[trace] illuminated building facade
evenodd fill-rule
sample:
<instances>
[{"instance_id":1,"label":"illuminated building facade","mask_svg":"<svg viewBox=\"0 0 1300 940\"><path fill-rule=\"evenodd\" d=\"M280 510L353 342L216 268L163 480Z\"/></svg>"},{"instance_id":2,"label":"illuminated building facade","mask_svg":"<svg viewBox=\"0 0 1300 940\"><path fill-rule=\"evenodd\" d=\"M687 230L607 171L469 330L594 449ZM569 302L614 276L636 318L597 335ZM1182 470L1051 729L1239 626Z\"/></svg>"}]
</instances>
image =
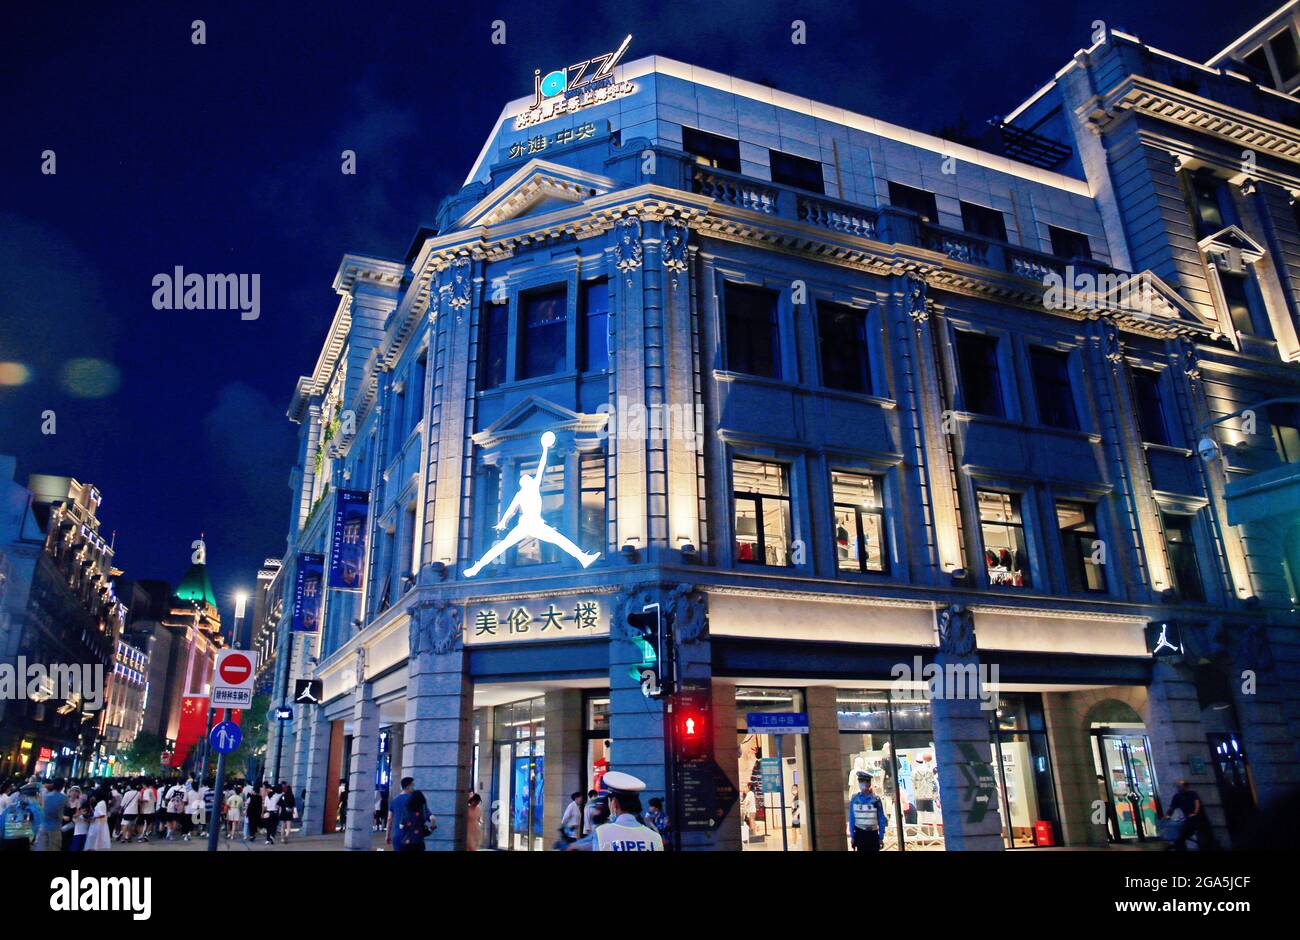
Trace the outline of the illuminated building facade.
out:
<instances>
[{"instance_id":1,"label":"illuminated building facade","mask_svg":"<svg viewBox=\"0 0 1300 940\"><path fill-rule=\"evenodd\" d=\"M1286 192L1300 188L1300 113L1293 99L1107 31L997 129L997 150L947 141L661 57L618 63L604 83L564 84L540 69L536 94L508 104L466 179L400 261L345 255L333 284L339 299L314 371L300 379L288 415L302 427L278 642L286 678L320 678L324 704L297 706L286 777L307 790L307 828L334 830L341 782L348 790L345 844L366 849L376 785L411 774L439 817L435 848L465 847L467 789L484 796L484 848L549 847L571 791L588 789L611 767L637 774L668 801L684 849L845 850L846 803L863 769L888 804L887 849L968 849L1145 841L1180 777L1198 788L1223 841L1244 841L1256 808L1297 783L1296 619L1281 550L1226 516L1225 488L1279 463L1264 446L1201 459L1200 428L1270 391L1300 394L1295 288L1300 285L1300 228ZM653 611L672 622L678 691L672 699L646 697L634 629ZM516 527L564 536L521 540L479 571L475 565ZM1240 174L1241 131L1260 143L1249 179Z\"/></svg>"}]
</instances>

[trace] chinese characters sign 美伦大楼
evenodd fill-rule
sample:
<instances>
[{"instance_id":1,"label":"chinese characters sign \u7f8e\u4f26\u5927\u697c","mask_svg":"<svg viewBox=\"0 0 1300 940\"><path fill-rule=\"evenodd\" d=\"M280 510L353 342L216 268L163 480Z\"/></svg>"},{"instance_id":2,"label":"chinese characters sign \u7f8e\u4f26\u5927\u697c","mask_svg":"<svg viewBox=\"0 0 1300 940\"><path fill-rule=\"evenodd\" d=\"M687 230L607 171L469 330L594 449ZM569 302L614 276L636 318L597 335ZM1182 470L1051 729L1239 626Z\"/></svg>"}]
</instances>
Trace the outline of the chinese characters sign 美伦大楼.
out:
<instances>
[{"instance_id":1,"label":"chinese characters sign \u7f8e\u4f26\u5927\u697c","mask_svg":"<svg viewBox=\"0 0 1300 940\"><path fill-rule=\"evenodd\" d=\"M508 642L575 639L609 634L609 622L606 605L595 597L575 597L524 601L506 605L468 606L465 620L465 644L472 645Z\"/></svg>"}]
</instances>

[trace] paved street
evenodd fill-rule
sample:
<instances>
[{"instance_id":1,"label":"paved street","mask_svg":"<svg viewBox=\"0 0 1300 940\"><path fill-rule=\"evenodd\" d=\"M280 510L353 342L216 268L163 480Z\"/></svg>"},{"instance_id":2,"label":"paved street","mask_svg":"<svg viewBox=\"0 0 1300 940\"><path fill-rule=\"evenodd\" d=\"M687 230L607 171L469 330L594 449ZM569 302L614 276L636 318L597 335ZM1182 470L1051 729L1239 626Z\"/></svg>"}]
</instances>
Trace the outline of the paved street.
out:
<instances>
[{"instance_id":1,"label":"paved street","mask_svg":"<svg viewBox=\"0 0 1300 940\"><path fill-rule=\"evenodd\" d=\"M334 833L325 835L305 836L294 834L287 843L266 844L264 838L231 841L223 837L218 844L218 851L250 852L343 851L343 833ZM207 851L207 838L196 836L189 842L152 839L147 843L133 843L129 845L113 844L111 851L123 853L148 852L176 852ZM374 850L383 850L385 843L383 833L373 833L372 840Z\"/></svg>"}]
</instances>

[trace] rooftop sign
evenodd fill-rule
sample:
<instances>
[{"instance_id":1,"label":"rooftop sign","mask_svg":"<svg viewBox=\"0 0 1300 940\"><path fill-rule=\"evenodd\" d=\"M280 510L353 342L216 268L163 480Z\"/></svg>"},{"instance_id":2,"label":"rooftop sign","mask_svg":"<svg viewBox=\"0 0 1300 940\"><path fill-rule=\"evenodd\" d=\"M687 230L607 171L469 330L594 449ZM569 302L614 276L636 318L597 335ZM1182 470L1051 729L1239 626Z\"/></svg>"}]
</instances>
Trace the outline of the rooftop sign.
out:
<instances>
[{"instance_id":1,"label":"rooftop sign","mask_svg":"<svg viewBox=\"0 0 1300 940\"><path fill-rule=\"evenodd\" d=\"M613 70L625 53L632 38L629 34L616 50L544 74L537 68L534 74L534 101L515 119L515 129L523 129L562 114L569 113L622 97L635 91L635 86L629 82L617 83L613 82Z\"/></svg>"}]
</instances>

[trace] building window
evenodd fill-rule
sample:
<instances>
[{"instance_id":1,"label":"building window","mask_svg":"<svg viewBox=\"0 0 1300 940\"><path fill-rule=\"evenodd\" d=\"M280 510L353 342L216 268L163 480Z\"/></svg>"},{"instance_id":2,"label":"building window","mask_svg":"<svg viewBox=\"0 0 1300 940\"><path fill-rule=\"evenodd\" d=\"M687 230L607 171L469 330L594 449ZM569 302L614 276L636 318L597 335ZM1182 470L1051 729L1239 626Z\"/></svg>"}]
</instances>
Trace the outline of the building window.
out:
<instances>
[{"instance_id":1,"label":"building window","mask_svg":"<svg viewBox=\"0 0 1300 940\"><path fill-rule=\"evenodd\" d=\"M406 433L410 433L420 421L422 416L427 365L427 352L422 352L411 368L408 381L410 386L410 390L407 396L408 415Z\"/></svg>"},{"instance_id":2,"label":"building window","mask_svg":"<svg viewBox=\"0 0 1300 940\"><path fill-rule=\"evenodd\" d=\"M872 393L869 353L866 335L866 311L838 304L818 303L817 308L822 374L822 382L825 387L867 394Z\"/></svg>"},{"instance_id":3,"label":"building window","mask_svg":"<svg viewBox=\"0 0 1300 940\"><path fill-rule=\"evenodd\" d=\"M725 293L726 317L726 367L730 371L774 378L779 377L779 351L778 296L776 292L753 286L727 283Z\"/></svg>"},{"instance_id":4,"label":"building window","mask_svg":"<svg viewBox=\"0 0 1300 940\"><path fill-rule=\"evenodd\" d=\"M1268 419L1270 423L1271 433L1280 462L1289 464L1300 463L1300 407L1293 404L1280 403L1269 406Z\"/></svg>"},{"instance_id":5,"label":"building window","mask_svg":"<svg viewBox=\"0 0 1300 940\"><path fill-rule=\"evenodd\" d=\"M771 712L786 714L805 711L803 691L796 688L750 687L738 686L735 690L740 817L745 831L741 846L743 851L812 851L815 828L811 798L806 735L751 732L747 716L754 713Z\"/></svg>"},{"instance_id":6,"label":"building window","mask_svg":"<svg viewBox=\"0 0 1300 940\"><path fill-rule=\"evenodd\" d=\"M484 309L482 328L479 372L481 389L485 390L494 388L506 382L506 366L509 336L509 313L508 306L504 304L488 304Z\"/></svg>"},{"instance_id":7,"label":"building window","mask_svg":"<svg viewBox=\"0 0 1300 940\"><path fill-rule=\"evenodd\" d=\"M1092 259L1088 236L1084 234L1056 226L1048 226L1052 254L1066 259Z\"/></svg>"},{"instance_id":8,"label":"building window","mask_svg":"<svg viewBox=\"0 0 1300 940\"><path fill-rule=\"evenodd\" d=\"M1077 430L1079 425L1069 373L1069 355L1065 352L1039 347L1031 347L1029 354L1040 424L1052 427L1073 430Z\"/></svg>"},{"instance_id":9,"label":"building window","mask_svg":"<svg viewBox=\"0 0 1300 940\"><path fill-rule=\"evenodd\" d=\"M1019 495L978 489L977 498L987 576L991 586L1029 587L1031 583L1023 520L1021 515Z\"/></svg>"},{"instance_id":10,"label":"building window","mask_svg":"<svg viewBox=\"0 0 1300 940\"><path fill-rule=\"evenodd\" d=\"M1142 441L1146 443L1167 446L1171 441L1168 424L1166 420L1158 373L1148 369L1135 369L1131 371L1138 427Z\"/></svg>"},{"instance_id":11,"label":"building window","mask_svg":"<svg viewBox=\"0 0 1300 940\"><path fill-rule=\"evenodd\" d=\"M964 230L969 233L1003 242L1007 242L1007 236L1003 212L973 203L962 201L960 205Z\"/></svg>"},{"instance_id":12,"label":"building window","mask_svg":"<svg viewBox=\"0 0 1300 940\"><path fill-rule=\"evenodd\" d=\"M1231 198L1224 181L1205 169L1184 174L1188 203L1197 237L1203 238L1218 232L1231 223L1234 216Z\"/></svg>"},{"instance_id":13,"label":"building window","mask_svg":"<svg viewBox=\"0 0 1300 940\"><path fill-rule=\"evenodd\" d=\"M548 525L562 532L566 530L563 511L564 499L564 466L561 461L548 461L540 489L542 501L542 519ZM518 565L551 564L560 561L560 549L551 543L529 538L521 542L515 552L514 563ZM537 468L536 460L519 465L519 475L534 474Z\"/></svg>"},{"instance_id":14,"label":"building window","mask_svg":"<svg viewBox=\"0 0 1300 940\"><path fill-rule=\"evenodd\" d=\"M1000 380L1000 373L997 349L998 342L997 337L957 330L956 338L957 365L964 409L969 412L1001 418L1005 415Z\"/></svg>"},{"instance_id":15,"label":"building window","mask_svg":"<svg viewBox=\"0 0 1300 940\"><path fill-rule=\"evenodd\" d=\"M796 156L775 150L769 150L772 182L779 184L789 186L821 194L825 193L822 165L819 161Z\"/></svg>"},{"instance_id":16,"label":"building window","mask_svg":"<svg viewBox=\"0 0 1300 940\"><path fill-rule=\"evenodd\" d=\"M1106 586L1102 566L1093 562L1093 555L1098 538L1095 517L1095 508L1090 504L1068 501L1056 501L1056 511L1069 590L1074 593L1091 592L1105 592Z\"/></svg>"},{"instance_id":17,"label":"building window","mask_svg":"<svg viewBox=\"0 0 1300 940\"><path fill-rule=\"evenodd\" d=\"M1269 47L1281 81L1284 85L1288 84L1300 74L1300 54L1297 50L1296 41L1289 27L1269 40Z\"/></svg>"},{"instance_id":18,"label":"building window","mask_svg":"<svg viewBox=\"0 0 1300 940\"><path fill-rule=\"evenodd\" d=\"M882 481L880 477L846 472L832 472L832 486L835 547L838 571L887 572L888 562L884 544L885 535Z\"/></svg>"},{"instance_id":19,"label":"building window","mask_svg":"<svg viewBox=\"0 0 1300 940\"><path fill-rule=\"evenodd\" d=\"M1266 317L1262 315L1260 300L1253 279L1247 273L1225 270L1219 267L1217 274L1229 317L1234 329L1240 334L1267 337L1271 336Z\"/></svg>"},{"instance_id":20,"label":"building window","mask_svg":"<svg viewBox=\"0 0 1300 940\"><path fill-rule=\"evenodd\" d=\"M566 361L567 329L567 295L563 287L527 294L523 296L522 328L519 332L519 379L527 379L554 374L564 370Z\"/></svg>"},{"instance_id":21,"label":"building window","mask_svg":"<svg viewBox=\"0 0 1300 940\"><path fill-rule=\"evenodd\" d=\"M682 149L692 156L697 164L736 173L740 172L739 142L733 139L705 132L697 129L683 126L682 131Z\"/></svg>"},{"instance_id":22,"label":"building window","mask_svg":"<svg viewBox=\"0 0 1300 940\"><path fill-rule=\"evenodd\" d=\"M582 371L589 372L607 371L609 364L609 344L608 340L609 300L608 280L603 279L584 283L582 289L583 330L582 335Z\"/></svg>"},{"instance_id":23,"label":"building window","mask_svg":"<svg viewBox=\"0 0 1300 940\"><path fill-rule=\"evenodd\" d=\"M1205 594L1196 555L1191 516L1166 513L1161 513L1161 517L1172 585L1182 599L1195 602L1205 602Z\"/></svg>"},{"instance_id":24,"label":"building window","mask_svg":"<svg viewBox=\"0 0 1300 940\"><path fill-rule=\"evenodd\" d=\"M607 536L606 513L606 455L602 453L582 454L579 459L580 489L580 546L585 551L604 551Z\"/></svg>"},{"instance_id":25,"label":"building window","mask_svg":"<svg viewBox=\"0 0 1300 940\"><path fill-rule=\"evenodd\" d=\"M921 216L923 221L936 224L939 218L934 194L930 192L890 181L888 185L889 201L892 206L914 212Z\"/></svg>"},{"instance_id":26,"label":"building window","mask_svg":"<svg viewBox=\"0 0 1300 940\"><path fill-rule=\"evenodd\" d=\"M732 461L735 513L736 558L741 563L787 566L791 563L788 552L791 536L791 511L787 467L782 464L736 458Z\"/></svg>"}]
</instances>

